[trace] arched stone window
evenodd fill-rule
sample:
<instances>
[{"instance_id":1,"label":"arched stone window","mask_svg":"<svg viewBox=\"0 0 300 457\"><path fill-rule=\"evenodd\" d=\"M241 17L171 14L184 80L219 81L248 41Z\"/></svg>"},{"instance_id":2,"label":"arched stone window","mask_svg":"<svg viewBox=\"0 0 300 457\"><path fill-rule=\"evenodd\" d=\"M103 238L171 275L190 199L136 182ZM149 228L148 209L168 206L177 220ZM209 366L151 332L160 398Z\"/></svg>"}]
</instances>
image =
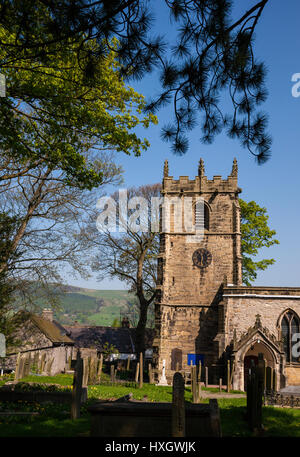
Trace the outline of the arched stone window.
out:
<instances>
[{"instance_id":1,"label":"arched stone window","mask_svg":"<svg viewBox=\"0 0 300 457\"><path fill-rule=\"evenodd\" d=\"M300 328L299 317L293 311L289 310L283 315L281 322L281 333L283 341L283 346L286 357L286 361L294 363L300 363L300 359L299 356L296 357L293 355L292 346L293 345L292 338L295 333L300 333Z\"/></svg>"},{"instance_id":2,"label":"arched stone window","mask_svg":"<svg viewBox=\"0 0 300 457\"><path fill-rule=\"evenodd\" d=\"M193 223L199 225L197 224L201 224L201 209L200 211L201 206L199 205L203 204L199 202L194 205L194 219ZM205 201L204 203L204 228L205 230L209 230L209 228L210 210L208 205Z\"/></svg>"}]
</instances>

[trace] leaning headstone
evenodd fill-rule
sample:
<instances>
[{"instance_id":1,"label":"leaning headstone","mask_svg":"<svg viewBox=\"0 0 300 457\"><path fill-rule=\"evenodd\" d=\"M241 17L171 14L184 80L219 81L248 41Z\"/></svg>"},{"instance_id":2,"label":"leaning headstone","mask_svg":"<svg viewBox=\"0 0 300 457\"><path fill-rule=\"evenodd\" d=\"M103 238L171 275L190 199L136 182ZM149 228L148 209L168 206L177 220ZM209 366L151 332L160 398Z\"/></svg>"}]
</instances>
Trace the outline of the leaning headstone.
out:
<instances>
[{"instance_id":1,"label":"leaning headstone","mask_svg":"<svg viewBox=\"0 0 300 457\"><path fill-rule=\"evenodd\" d=\"M72 397L71 412L71 419L78 419L80 416L80 408L82 396L83 378L83 359L81 358L80 351L78 351L77 354L76 364L75 367L73 381Z\"/></svg>"},{"instance_id":2,"label":"leaning headstone","mask_svg":"<svg viewBox=\"0 0 300 457\"><path fill-rule=\"evenodd\" d=\"M175 372L173 379L172 405L172 437L185 437L185 412L184 389L184 380L180 372Z\"/></svg>"}]
</instances>

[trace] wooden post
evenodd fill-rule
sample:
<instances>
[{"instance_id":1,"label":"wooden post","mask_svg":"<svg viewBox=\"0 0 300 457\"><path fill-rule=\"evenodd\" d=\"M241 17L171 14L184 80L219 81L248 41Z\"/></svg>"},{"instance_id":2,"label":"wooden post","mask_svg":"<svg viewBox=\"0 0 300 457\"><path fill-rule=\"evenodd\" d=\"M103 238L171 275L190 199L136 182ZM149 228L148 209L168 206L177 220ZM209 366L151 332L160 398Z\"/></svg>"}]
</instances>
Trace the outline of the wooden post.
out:
<instances>
[{"instance_id":1,"label":"wooden post","mask_svg":"<svg viewBox=\"0 0 300 457\"><path fill-rule=\"evenodd\" d=\"M36 373L38 372L37 367L38 369L39 355L37 351L34 355L33 365L32 370L34 369L35 374Z\"/></svg>"},{"instance_id":2,"label":"wooden post","mask_svg":"<svg viewBox=\"0 0 300 457\"><path fill-rule=\"evenodd\" d=\"M110 368L110 379L112 383L115 383L115 369L113 363Z\"/></svg>"},{"instance_id":3,"label":"wooden post","mask_svg":"<svg viewBox=\"0 0 300 457\"><path fill-rule=\"evenodd\" d=\"M23 378L24 376L24 370L25 360L23 356L21 356L20 359L19 363L18 380Z\"/></svg>"},{"instance_id":4,"label":"wooden post","mask_svg":"<svg viewBox=\"0 0 300 457\"><path fill-rule=\"evenodd\" d=\"M45 351L44 354L43 352L41 356L40 367L40 374L42 374L45 368L45 362L46 364L45 358L46 360L46 356Z\"/></svg>"},{"instance_id":5,"label":"wooden post","mask_svg":"<svg viewBox=\"0 0 300 457\"><path fill-rule=\"evenodd\" d=\"M140 356L140 369L139 384L139 388L143 388L143 354L141 351Z\"/></svg>"},{"instance_id":6,"label":"wooden post","mask_svg":"<svg viewBox=\"0 0 300 457\"><path fill-rule=\"evenodd\" d=\"M89 374L90 382L92 385L96 383L96 373L97 363L97 359L96 357L92 357L90 361L90 372Z\"/></svg>"},{"instance_id":7,"label":"wooden post","mask_svg":"<svg viewBox=\"0 0 300 457\"><path fill-rule=\"evenodd\" d=\"M227 392L230 392L230 360L228 360L227 363Z\"/></svg>"},{"instance_id":8,"label":"wooden post","mask_svg":"<svg viewBox=\"0 0 300 457\"><path fill-rule=\"evenodd\" d=\"M172 404L172 437L185 437L185 411L184 390L184 381L182 376L179 372L175 372L173 379Z\"/></svg>"},{"instance_id":9,"label":"wooden post","mask_svg":"<svg viewBox=\"0 0 300 457\"><path fill-rule=\"evenodd\" d=\"M21 356L19 351L17 357L16 362L16 366L14 380L17 381L21 378L19 376L20 374L20 360Z\"/></svg>"},{"instance_id":10,"label":"wooden post","mask_svg":"<svg viewBox=\"0 0 300 457\"><path fill-rule=\"evenodd\" d=\"M98 370L97 375L99 384L101 381L101 377L103 365L103 354L101 354L100 356L99 367L98 365Z\"/></svg>"},{"instance_id":11,"label":"wooden post","mask_svg":"<svg viewBox=\"0 0 300 457\"><path fill-rule=\"evenodd\" d=\"M74 372L73 383L72 395L71 414L71 418L72 420L77 419L80 417L80 409L82 393L83 371L83 361L80 354L80 352L78 349L76 363Z\"/></svg>"},{"instance_id":12,"label":"wooden post","mask_svg":"<svg viewBox=\"0 0 300 457\"><path fill-rule=\"evenodd\" d=\"M206 365L205 370L205 387L208 387L208 368Z\"/></svg>"},{"instance_id":13,"label":"wooden post","mask_svg":"<svg viewBox=\"0 0 300 457\"><path fill-rule=\"evenodd\" d=\"M129 354L127 361L127 365L126 370L129 371L130 369L130 362L131 358Z\"/></svg>"},{"instance_id":14,"label":"wooden post","mask_svg":"<svg viewBox=\"0 0 300 457\"><path fill-rule=\"evenodd\" d=\"M137 363L136 366L135 381L137 384L139 377L139 363Z\"/></svg>"},{"instance_id":15,"label":"wooden post","mask_svg":"<svg viewBox=\"0 0 300 457\"><path fill-rule=\"evenodd\" d=\"M276 393L277 391L277 376L275 368L273 374L274 376L273 389Z\"/></svg>"},{"instance_id":16,"label":"wooden post","mask_svg":"<svg viewBox=\"0 0 300 457\"><path fill-rule=\"evenodd\" d=\"M201 383L202 366L201 360L199 363L198 376L198 382Z\"/></svg>"},{"instance_id":17,"label":"wooden post","mask_svg":"<svg viewBox=\"0 0 300 457\"><path fill-rule=\"evenodd\" d=\"M221 393L222 389L222 378L220 378L219 381L219 390Z\"/></svg>"},{"instance_id":18,"label":"wooden post","mask_svg":"<svg viewBox=\"0 0 300 457\"><path fill-rule=\"evenodd\" d=\"M153 371L151 363L149 363L148 366L148 372L149 380L149 384L153 384L154 383L153 376Z\"/></svg>"},{"instance_id":19,"label":"wooden post","mask_svg":"<svg viewBox=\"0 0 300 457\"><path fill-rule=\"evenodd\" d=\"M230 387L232 390L233 380L233 376L235 368L235 362L233 362L232 371L231 370L230 381Z\"/></svg>"},{"instance_id":20,"label":"wooden post","mask_svg":"<svg viewBox=\"0 0 300 457\"><path fill-rule=\"evenodd\" d=\"M49 360L48 365L47 372L48 376L51 376L51 371L54 360L54 357L53 357Z\"/></svg>"},{"instance_id":21,"label":"wooden post","mask_svg":"<svg viewBox=\"0 0 300 457\"><path fill-rule=\"evenodd\" d=\"M27 356L26 355L24 366L24 375L25 377L29 375L30 365L30 355L29 357Z\"/></svg>"},{"instance_id":22,"label":"wooden post","mask_svg":"<svg viewBox=\"0 0 300 457\"><path fill-rule=\"evenodd\" d=\"M197 403L198 401L197 384L197 379L196 366L192 366L191 369L192 388L193 403Z\"/></svg>"},{"instance_id":23,"label":"wooden post","mask_svg":"<svg viewBox=\"0 0 300 457\"><path fill-rule=\"evenodd\" d=\"M179 363L177 360L175 370L177 372L179 372Z\"/></svg>"},{"instance_id":24,"label":"wooden post","mask_svg":"<svg viewBox=\"0 0 300 457\"><path fill-rule=\"evenodd\" d=\"M88 384L89 368L88 359L89 358L85 357L83 359L83 379L82 386L87 388Z\"/></svg>"},{"instance_id":25,"label":"wooden post","mask_svg":"<svg viewBox=\"0 0 300 457\"><path fill-rule=\"evenodd\" d=\"M270 373L270 389L272 392L273 388L273 368L271 368Z\"/></svg>"}]
</instances>

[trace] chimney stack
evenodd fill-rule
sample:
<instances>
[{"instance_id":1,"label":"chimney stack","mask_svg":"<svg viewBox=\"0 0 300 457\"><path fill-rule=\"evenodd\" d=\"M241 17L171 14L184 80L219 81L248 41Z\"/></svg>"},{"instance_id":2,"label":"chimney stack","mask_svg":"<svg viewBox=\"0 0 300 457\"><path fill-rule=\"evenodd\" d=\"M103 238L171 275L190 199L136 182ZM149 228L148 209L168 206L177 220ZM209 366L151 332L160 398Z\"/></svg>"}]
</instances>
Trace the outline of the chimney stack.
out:
<instances>
[{"instance_id":1,"label":"chimney stack","mask_svg":"<svg viewBox=\"0 0 300 457\"><path fill-rule=\"evenodd\" d=\"M42 314L42 316L43 318L48 320L52 322L53 320L53 310L50 308L44 308Z\"/></svg>"}]
</instances>

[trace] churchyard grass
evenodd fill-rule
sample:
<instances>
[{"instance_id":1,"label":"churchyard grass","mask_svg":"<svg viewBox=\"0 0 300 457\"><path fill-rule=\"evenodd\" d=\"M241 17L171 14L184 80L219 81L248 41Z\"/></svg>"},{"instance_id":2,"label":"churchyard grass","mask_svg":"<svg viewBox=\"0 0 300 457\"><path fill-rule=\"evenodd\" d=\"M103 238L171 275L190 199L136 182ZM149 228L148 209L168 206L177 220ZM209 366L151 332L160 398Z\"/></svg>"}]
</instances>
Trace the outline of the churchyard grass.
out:
<instances>
[{"instance_id":1,"label":"churchyard grass","mask_svg":"<svg viewBox=\"0 0 300 457\"><path fill-rule=\"evenodd\" d=\"M81 418L73 421L70 418L70 409L68 404L43 404L22 402L1 404L1 411L22 411L39 412L38 416L0 416L0 437L21 436L89 436L90 418L85 408L97 399L103 399L112 400L123 396L132 392L134 399L139 400L146 399L151 402L170 402L172 398L172 387L159 387L145 383L141 390L133 384L129 386L123 385L94 385L88 387L88 402L81 407ZM264 436L281 436L300 437L300 409L263 407L263 422L265 429ZM245 421L246 403L246 398L231 398L218 398L220 410L223 437L230 436L241 437L254 436L249 430ZM45 376L27 376L22 381L50 384L58 384L62 386L72 386L72 375L61 374L53 377ZM185 400L189 402L193 399L190 387L185 387ZM209 398L201 399L201 403L208 403ZM215 391L217 389L205 389L205 391Z\"/></svg>"}]
</instances>

